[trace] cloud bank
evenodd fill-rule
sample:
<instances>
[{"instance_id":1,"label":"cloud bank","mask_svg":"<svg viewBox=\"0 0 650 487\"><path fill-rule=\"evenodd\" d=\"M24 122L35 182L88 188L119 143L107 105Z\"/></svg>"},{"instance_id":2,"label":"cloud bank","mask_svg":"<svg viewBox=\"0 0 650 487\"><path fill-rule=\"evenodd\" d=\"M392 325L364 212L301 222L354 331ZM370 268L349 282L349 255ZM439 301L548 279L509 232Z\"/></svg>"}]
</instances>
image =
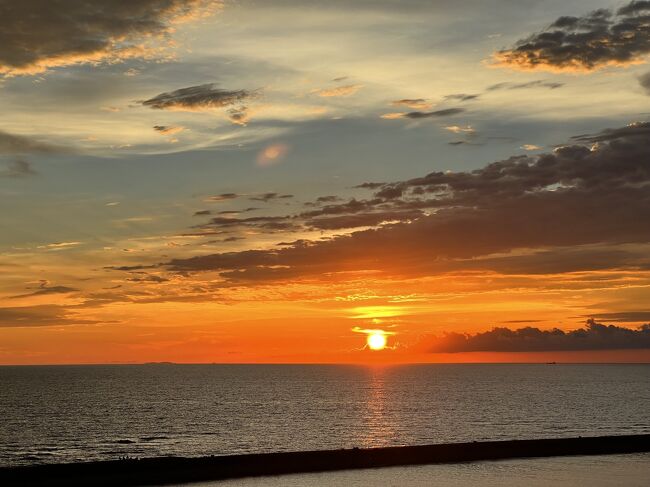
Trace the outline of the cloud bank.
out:
<instances>
[{"instance_id":1,"label":"cloud bank","mask_svg":"<svg viewBox=\"0 0 650 487\"><path fill-rule=\"evenodd\" d=\"M508 273L556 273L611 268L650 269L647 247L650 240L650 199L650 122L642 122L574 137L569 144L546 153L519 155L491 163L482 168L464 172L433 172L423 177L388 183L364 183L357 188L373 192L369 198L313 203L309 210L296 214L239 218L219 216L198 227L204 233L248 231L283 234L299 231L349 229L350 233L317 240L299 240L281 248L259 249L172 259L159 265L173 272L215 271L224 279L250 282L299 278L344 272L377 272L387 275L414 277L446 272L475 270Z\"/></svg>"},{"instance_id":2,"label":"cloud bank","mask_svg":"<svg viewBox=\"0 0 650 487\"><path fill-rule=\"evenodd\" d=\"M566 332L556 328L549 330L543 330L533 327L526 327L514 330L503 327L498 327L486 332L473 334L449 333L435 339L427 351L434 353L485 352L529 352L562 351L606 350L629 349L650 349L650 324L645 324L636 329L632 329L611 325L604 325L590 319L584 328L574 330Z\"/></svg>"}]
</instances>

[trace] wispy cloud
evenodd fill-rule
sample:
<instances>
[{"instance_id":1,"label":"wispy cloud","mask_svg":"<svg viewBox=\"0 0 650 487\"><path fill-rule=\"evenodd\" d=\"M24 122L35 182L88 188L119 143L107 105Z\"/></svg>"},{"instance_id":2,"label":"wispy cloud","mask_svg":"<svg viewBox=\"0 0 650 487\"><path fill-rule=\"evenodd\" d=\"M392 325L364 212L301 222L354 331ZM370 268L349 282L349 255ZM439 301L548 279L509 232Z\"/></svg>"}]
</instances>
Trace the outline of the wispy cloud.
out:
<instances>
[{"instance_id":1,"label":"wispy cloud","mask_svg":"<svg viewBox=\"0 0 650 487\"><path fill-rule=\"evenodd\" d=\"M41 154L59 154L73 152L70 148L59 145L41 141L34 137L8 133L0 130L0 154L24 154L28 153Z\"/></svg>"},{"instance_id":2,"label":"wispy cloud","mask_svg":"<svg viewBox=\"0 0 650 487\"><path fill-rule=\"evenodd\" d=\"M21 158L16 158L4 164L4 168L0 164L0 177L11 178L17 178L29 176L33 176L37 174L35 170L32 167L29 161Z\"/></svg>"}]
</instances>

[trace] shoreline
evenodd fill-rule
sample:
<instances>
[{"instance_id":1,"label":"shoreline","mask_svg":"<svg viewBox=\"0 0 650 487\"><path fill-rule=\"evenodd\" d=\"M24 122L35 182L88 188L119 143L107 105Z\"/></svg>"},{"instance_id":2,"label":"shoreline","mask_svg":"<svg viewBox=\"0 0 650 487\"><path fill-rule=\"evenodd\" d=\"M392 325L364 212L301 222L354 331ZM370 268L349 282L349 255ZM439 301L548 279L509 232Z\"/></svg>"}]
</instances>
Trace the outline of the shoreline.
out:
<instances>
[{"instance_id":1,"label":"shoreline","mask_svg":"<svg viewBox=\"0 0 650 487\"><path fill-rule=\"evenodd\" d=\"M160 485L289 474L400 466L454 463L510 459L635 453L650 452L650 434L644 435L634 435L522 440L492 441L362 449L350 449L195 457L160 457L61 464L47 464L28 466L0 467L0 484L10 486L113 486Z\"/></svg>"}]
</instances>

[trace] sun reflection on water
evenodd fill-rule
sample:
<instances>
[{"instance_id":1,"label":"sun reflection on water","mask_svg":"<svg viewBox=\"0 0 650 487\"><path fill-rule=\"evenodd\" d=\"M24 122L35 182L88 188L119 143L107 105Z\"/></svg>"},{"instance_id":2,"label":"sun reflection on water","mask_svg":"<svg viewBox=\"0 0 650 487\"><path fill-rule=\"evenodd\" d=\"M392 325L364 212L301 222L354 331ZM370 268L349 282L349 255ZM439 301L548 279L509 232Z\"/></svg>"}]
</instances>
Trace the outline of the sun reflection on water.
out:
<instances>
[{"instance_id":1,"label":"sun reflection on water","mask_svg":"<svg viewBox=\"0 0 650 487\"><path fill-rule=\"evenodd\" d=\"M394 414L391 412L389 388L387 381L388 375L386 367L368 367L368 381L366 389L366 394L364 406L365 408L362 412L364 426L360 431L359 446L363 448L380 447L389 445L394 443L397 427Z\"/></svg>"}]
</instances>

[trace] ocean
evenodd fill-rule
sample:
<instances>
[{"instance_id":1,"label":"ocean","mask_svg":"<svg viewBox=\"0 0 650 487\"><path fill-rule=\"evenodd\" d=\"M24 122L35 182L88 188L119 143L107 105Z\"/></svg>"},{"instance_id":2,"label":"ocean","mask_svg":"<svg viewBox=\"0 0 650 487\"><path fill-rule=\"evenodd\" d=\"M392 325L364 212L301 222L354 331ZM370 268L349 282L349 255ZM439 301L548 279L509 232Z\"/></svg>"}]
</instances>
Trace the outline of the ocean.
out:
<instances>
[{"instance_id":1,"label":"ocean","mask_svg":"<svg viewBox=\"0 0 650 487\"><path fill-rule=\"evenodd\" d=\"M650 365L454 364L382 366L313 365L191 365L153 364L141 365L0 367L0 462L1 466L169 455L193 456L261 452L411 445L468 441L650 433Z\"/></svg>"}]
</instances>

